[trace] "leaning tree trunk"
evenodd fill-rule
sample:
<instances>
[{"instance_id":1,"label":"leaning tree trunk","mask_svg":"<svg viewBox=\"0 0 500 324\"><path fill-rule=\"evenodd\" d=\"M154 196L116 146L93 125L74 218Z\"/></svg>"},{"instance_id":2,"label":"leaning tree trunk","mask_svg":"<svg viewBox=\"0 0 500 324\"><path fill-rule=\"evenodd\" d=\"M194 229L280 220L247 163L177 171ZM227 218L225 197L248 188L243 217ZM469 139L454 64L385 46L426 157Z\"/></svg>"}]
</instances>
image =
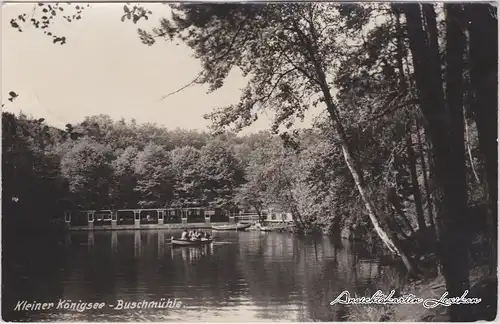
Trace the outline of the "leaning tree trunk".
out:
<instances>
[{"instance_id":1,"label":"leaning tree trunk","mask_svg":"<svg viewBox=\"0 0 500 324\"><path fill-rule=\"evenodd\" d=\"M407 4L405 8L410 46L412 54L417 87L419 95L420 107L427 121L432 145L435 165L436 201L441 228L439 253L448 291L451 297L460 297L469 287L469 238L466 224L467 216L467 192L465 174L465 156L462 100L463 94L463 57L465 41L461 24L461 5L446 5L447 31L446 79L447 103L444 98L441 66L437 42L435 13L433 5ZM450 310L451 321L465 320L468 311L461 305L451 305ZM426 21L425 28L422 19L422 5Z\"/></svg>"},{"instance_id":2,"label":"leaning tree trunk","mask_svg":"<svg viewBox=\"0 0 500 324\"><path fill-rule=\"evenodd\" d=\"M345 139L342 142L342 150L347 165L354 179L357 188L368 212L369 217L376 232L380 238L389 249L392 252L401 257L401 259L410 274L413 275L419 272L413 261L403 249L395 236L387 234L391 232L385 230L378 218L371 200L368 195L367 190L361 175L355 167L356 164ZM336 127L340 128L340 124ZM343 132L339 129L339 133Z\"/></svg>"},{"instance_id":3,"label":"leaning tree trunk","mask_svg":"<svg viewBox=\"0 0 500 324\"><path fill-rule=\"evenodd\" d=\"M348 144L348 139L343 126L338 115L338 111L326 83L326 79L323 73L319 73L323 85L322 88L328 111L341 141L343 155L347 166L354 180L359 193L365 206L372 224L377 234L388 249L393 253L399 256L405 265L410 275L416 275L420 273L414 262L408 254L402 248L397 238L388 229L384 229L387 225L380 221L373 204L369 196L362 174L357 167L359 164L355 159Z\"/></svg>"},{"instance_id":4,"label":"leaning tree trunk","mask_svg":"<svg viewBox=\"0 0 500 324\"><path fill-rule=\"evenodd\" d=\"M333 100L321 60L317 58L317 52L314 47L317 42L317 33L314 29L313 23L309 25L309 35L306 35L301 29L297 21L293 23L293 30L297 33L302 44L305 48L305 57L314 67L316 78L312 78L308 72L303 72L306 77L318 84L323 95L327 110L334 125L336 131L339 136L345 161L355 182L357 189L368 212L369 217L374 228L377 234L388 249L393 253L400 256L408 271L411 275L420 274L412 259L402 249L396 237L391 237L390 232L382 226L388 226L380 221L372 201L369 196L364 182L359 163L354 157L349 146L349 141L339 116L337 107Z\"/></svg>"}]
</instances>

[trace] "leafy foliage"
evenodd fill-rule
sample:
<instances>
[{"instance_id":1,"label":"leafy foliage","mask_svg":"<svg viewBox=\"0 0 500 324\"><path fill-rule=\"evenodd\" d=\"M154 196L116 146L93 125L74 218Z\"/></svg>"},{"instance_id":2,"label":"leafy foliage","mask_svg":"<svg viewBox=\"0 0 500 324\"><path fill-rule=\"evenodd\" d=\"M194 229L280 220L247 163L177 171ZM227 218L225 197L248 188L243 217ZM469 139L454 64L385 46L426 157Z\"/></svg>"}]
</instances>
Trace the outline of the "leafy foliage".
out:
<instances>
[{"instance_id":1,"label":"leafy foliage","mask_svg":"<svg viewBox=\"0 0 500 324\"><path fill-rule=\"evenodd\" d=\"M61 175L68 181L69 187L69 191L78 197L79 202L88 201L91 205L109 204L109 199L108 195L110 182L108 180L112 173L111 163L111 152L102 144L96 142L88 138L82 138L62 157L61 164Z\"/></svg>"},{"instance_id":2,"label":"leafy foliage","mask_svg":"<svg viewBox=\"0 0 500 324\"><path fill-rule=\"evenodd\" d=\"M66 21L71 22L75 20L80 20L85 9L89 8L91 4L74 4L66 3L68 4L54 3L39 3L33 5L32 11L29 13L23 13L11 19L10 22L11 27L16 29L20 32L29 25L37 29L42 30L45 35L52 38L52 43L62 45L66 44L67 40L65 36L59 36L55 34L52 27L57 18L60 17Z\"/></svg>"},{"instance_id":3,"label":"leafy foliage","mask_svg":"<svg viewBox=\"0 0 500 324\"><path fill-rule=\"evenodd\" d=\"M141 194L142 199L139 201L139 205L146 206L153 204L161 206L166 206L172 198L172 177L171 172L170 157L167 152L161 147L155 144L150 143L138 154L134 165L137 178L137 186L133 189Z\"/></svg>"}]
</instances>

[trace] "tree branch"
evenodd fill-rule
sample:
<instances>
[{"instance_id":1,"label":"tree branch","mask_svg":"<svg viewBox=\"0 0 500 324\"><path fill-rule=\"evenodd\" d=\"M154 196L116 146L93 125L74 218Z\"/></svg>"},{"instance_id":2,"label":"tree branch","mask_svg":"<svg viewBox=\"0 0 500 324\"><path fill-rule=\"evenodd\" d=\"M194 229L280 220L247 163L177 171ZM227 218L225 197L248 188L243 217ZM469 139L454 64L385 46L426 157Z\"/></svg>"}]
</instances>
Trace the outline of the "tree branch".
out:
<instances>
[{"instance_id":1,"label":"tree branch","mask_svg":"<svg viewBox=\"0 0 500 324\"><path fill-rule=\"evenodd\" d=\"M278 78L278 79L273 86L270 92L266 95L256 100L256 101L260 101L263 103L267 102L278 85L284 76L298 69L296 67L292 67L294 68L288 70L280 75Z\"/></svg>"},{"instance_id":2,"label":"tree branch","mask_svg":"<svg viewBox=\"0 0 500 324\"><path fill-rule=\"evenodd\" d=\"M232 50L238 36L244 25L248 19L248 17L244 19L244 20L240 25L238 29L233 36L229 45L225 52L220 55L210 62L207 64L213 64L219 61L228 55ZM161 100L163 100L168 97L181 91L191 86L196 83L199 83L198 79L202 76L204 71L201 71L192 81L180 88L162 97Z\"/></svg>"}]
</instances>

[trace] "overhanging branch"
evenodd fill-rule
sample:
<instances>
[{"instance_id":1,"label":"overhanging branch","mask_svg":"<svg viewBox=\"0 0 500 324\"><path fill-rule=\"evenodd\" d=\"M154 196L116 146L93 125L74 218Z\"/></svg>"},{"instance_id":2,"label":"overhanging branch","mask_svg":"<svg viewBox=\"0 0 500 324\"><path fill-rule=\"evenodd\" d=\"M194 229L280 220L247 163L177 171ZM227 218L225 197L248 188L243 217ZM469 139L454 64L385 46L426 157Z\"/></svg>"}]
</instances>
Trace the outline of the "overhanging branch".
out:
<instances>
[{"instance_id":1,"label":"overhanging branch","mask_svg":"<svg viewBox=\"0 0 500 324\"><path fill-rule=\"evenodd\" d=\"M225 52L220 55L210 62L208 63L212 64L216 63L228 55L232 50L237 38L248 18L245 18L243 22L240 25L238 29L233 36L229 45ZM181 91L191 86L196 83L199 83L199 79L203 74L204 71L201 71L192 81L178 89L162 97L161 100L163 100L168 97Z\"/></svg>"}]
</instances>

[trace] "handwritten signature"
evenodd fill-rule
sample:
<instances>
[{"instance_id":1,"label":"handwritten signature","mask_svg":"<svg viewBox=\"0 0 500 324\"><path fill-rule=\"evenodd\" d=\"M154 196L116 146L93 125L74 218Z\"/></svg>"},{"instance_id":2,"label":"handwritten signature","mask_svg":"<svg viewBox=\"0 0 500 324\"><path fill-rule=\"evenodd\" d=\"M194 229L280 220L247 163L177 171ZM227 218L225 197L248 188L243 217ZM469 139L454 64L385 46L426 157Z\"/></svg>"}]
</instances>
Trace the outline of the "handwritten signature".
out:
<instances>
[{"instance_id":1,"label":"handwritten signature","mask_svg":"<svg viewBox=\"0 0 500 324\"><path fill-rule=\"evenodd\" d=\"M384 294L380 289L370 297L351 297L349 291L344 291L337 296L334 300L330 302L330 305L340 304L347 305L361 304L362 305L377 304L381 305L394 304L401 305L422 304L424 308L431 309L440 306L448 307L452 305L465 304L477 304L481 302L482 298L468 298L466 297L469 292L467 289L460 297L454 297L448 298L448 292L444 292L439 299L433 298L428 298L426 299L410 294L395 297L395 291L393 290L388 294Z\"/></svg>"}]
</instances>

